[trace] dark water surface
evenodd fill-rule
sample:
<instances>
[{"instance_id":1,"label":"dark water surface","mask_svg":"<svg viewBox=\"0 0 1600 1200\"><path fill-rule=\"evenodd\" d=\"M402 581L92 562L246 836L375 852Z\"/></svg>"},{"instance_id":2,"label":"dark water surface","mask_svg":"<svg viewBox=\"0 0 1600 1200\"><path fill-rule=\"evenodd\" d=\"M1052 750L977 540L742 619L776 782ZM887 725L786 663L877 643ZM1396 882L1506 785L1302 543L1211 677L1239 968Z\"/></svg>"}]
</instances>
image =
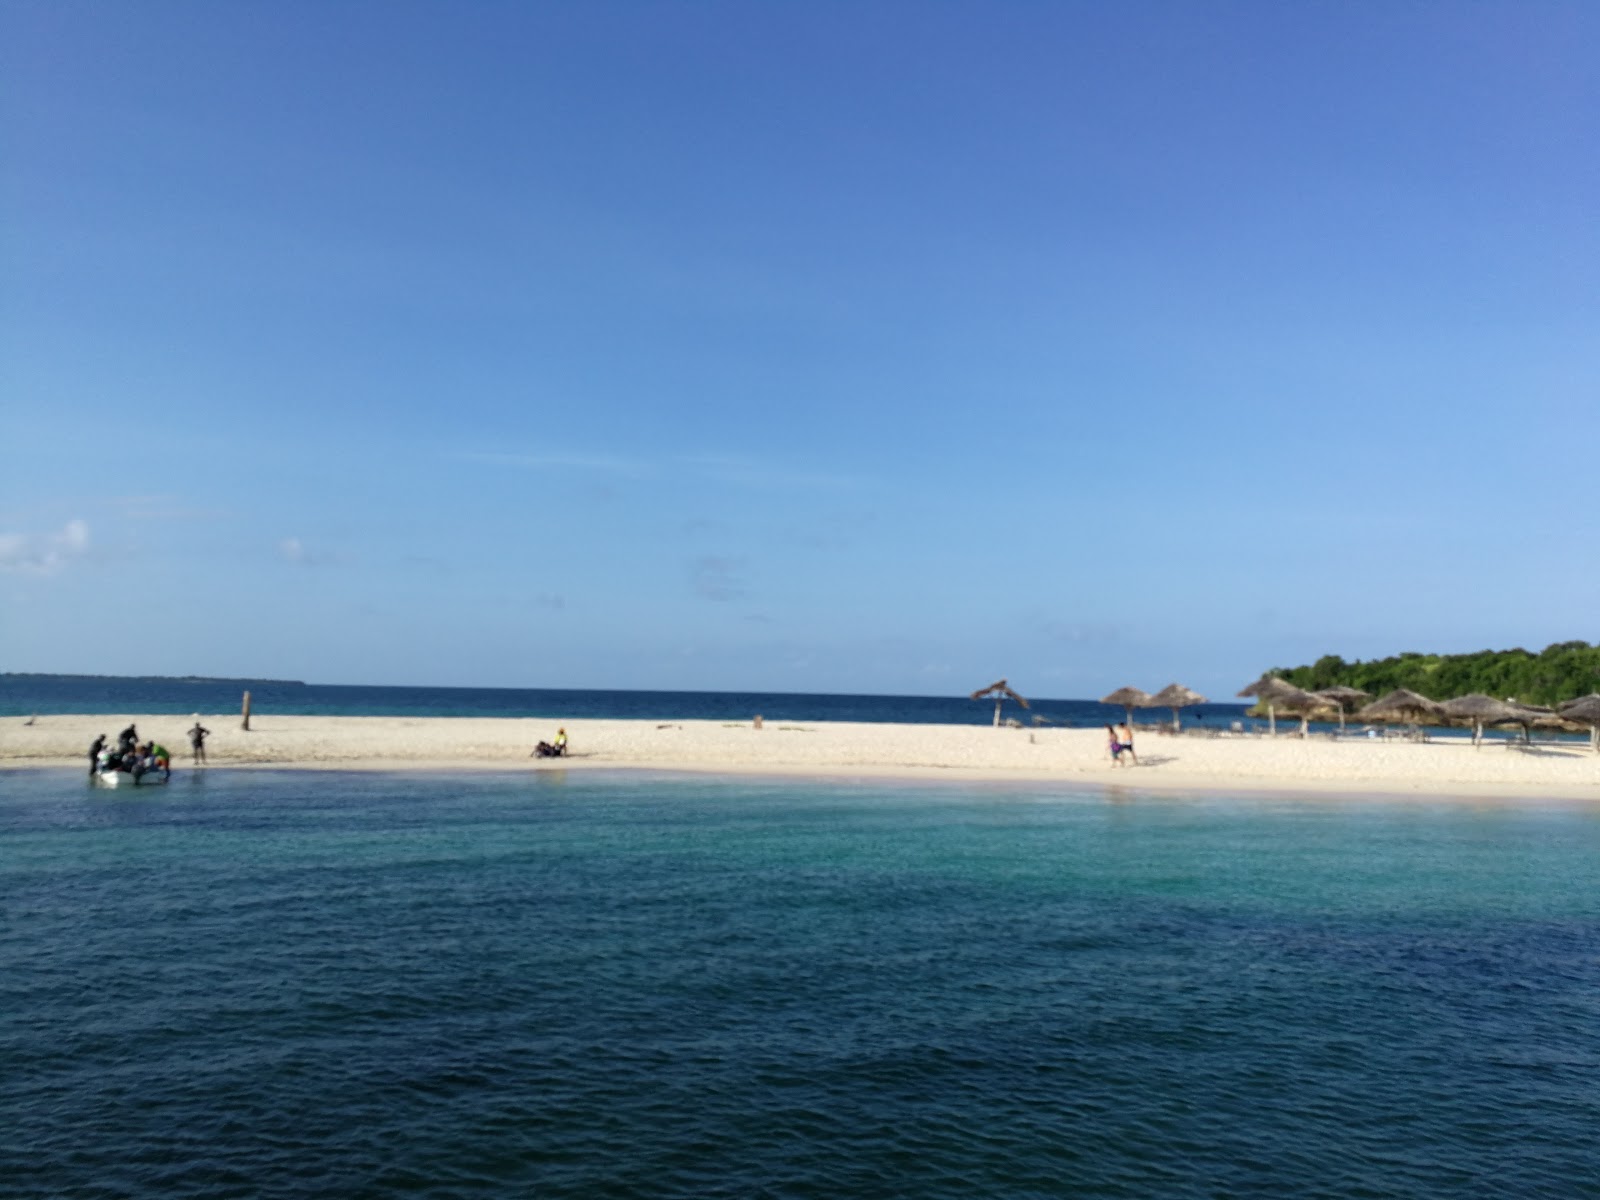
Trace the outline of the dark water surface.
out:
<instances>
[{"instance_id":1,"label":"dark water surface","mask_svg":"<svg viewBox=\"0 0 1600 1200\"><path fill-rule=\"evenodd\" d=\"M1079 1196L1575 1197L1600 1195L1600 820L1586 807L1189 800L990 788L871 787L557 773L449 777L213 771L130 794L89 791L78 772L0 772L0 1194L24 1196L485 1196L860 1197Z\"/></svg>"},{"instance_id":2,"label":"dark water surface","mask_svg":"<svg viewBox=\"0 0 1600 1200\"><path fill-rule=\"evenodd\" d=\"M328 685L267 681L29 675L0 675L0 717L73 713L185 715L240 712L243 689L250 690L254 712L293 715L449 717L544 717L552 719L747 720L758 713L773 721L835 721L881 723L988 724L993 720L993 703L955 696L894 696L746 692L690 692L577 689L444 688ZM1004 717L1032 723L1036 717L1058 726L1093 727L1124 719L1125 709L1088 700L1030 699L1029 710L1006 701ZM1185 723L1217 725L1244 719L1245 705L1217 703L1186 710ZM1140 720L1170 720L1170 709L1142 711Z\"/></svg>"}]
</instances>

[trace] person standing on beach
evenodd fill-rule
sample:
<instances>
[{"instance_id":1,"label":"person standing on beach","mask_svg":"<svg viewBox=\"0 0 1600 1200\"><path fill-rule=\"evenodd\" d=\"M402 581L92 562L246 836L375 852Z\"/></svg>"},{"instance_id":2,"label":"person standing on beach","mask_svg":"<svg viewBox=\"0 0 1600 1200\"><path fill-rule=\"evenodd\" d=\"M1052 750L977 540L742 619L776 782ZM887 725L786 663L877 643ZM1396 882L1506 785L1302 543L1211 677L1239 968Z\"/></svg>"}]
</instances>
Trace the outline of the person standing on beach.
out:
<instances>
[{"instance_id":1,"label":"person standing on beach","mask_svg":"<svg viewBox=\"0 0 1600 1200\"><path fill-rule=\"evenodd\" d=\"M91 777L95 774L99 763L99 757L106 745L106 735L101 732L91 745L88 752L89 762L89 773Z\"/></svg>"},{"instance_id":2,"label":"person standing on beach","mask_svg":"<svg viewBox=\"0 0 1600 1200\"><path fill-rule=\"evenodd\" d=\"M1109 748L1113 766L1124 767L1128 765L1122 761L1121 755L1126 751L1134 765L1138 764L1135 756L1131 731L1126 724L1118 728L1107 723L1106 728L1108 734Z\"/></svg>"},{"instance_id":3,"label":"person standing on beach","mask_svg":"<svg viewBox=\"0 0 1600 1200\"><path fill-rule=\"evenodd\" d=\"M195 724L188 732L193 760L196 765L206 761L204 740L210 731L201 725L196 714Z\"/></svg>"}]
</instances>

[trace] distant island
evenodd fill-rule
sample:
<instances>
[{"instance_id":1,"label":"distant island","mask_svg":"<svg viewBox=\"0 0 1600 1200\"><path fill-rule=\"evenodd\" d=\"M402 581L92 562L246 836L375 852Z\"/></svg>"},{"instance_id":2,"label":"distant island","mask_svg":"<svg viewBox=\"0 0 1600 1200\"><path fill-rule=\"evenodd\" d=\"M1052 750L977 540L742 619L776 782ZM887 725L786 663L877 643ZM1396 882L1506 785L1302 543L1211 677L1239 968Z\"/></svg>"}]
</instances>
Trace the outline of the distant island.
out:
<instances>
[{"instance_id":1,"label":"distant island","mask_svg":"<svg viewBox=\"0 0 1600 1200\"><path fill-rule=\"evenodd\" d=\"M1303 689L1312 691L1339 685L1358 688L1378 697L1396 688L1405 688L1441 701L1474 692L1535 705L1552 705L1600 690L1600 648L1580 640L1552 644L1536 654L1521 648L1448 655L1409 652L1378 660L1347 662L1337 655L1326 655L1307 667L1275 668L1270 672Z\"/></svg>"},{"instance_id":2,"label":"distant island","mask_svg":"<svg viewBox=\"0 0 1600 1200\"><path fill-rule=\"evenodd\" d=\"M304 687L308 685L302 681L269 679L187 676L131 676L88 674L2 672L0 679L35 680L106 680L175 683L207 684L256 685L265 684L282 687Z\"/></svg>"}]
</instances>

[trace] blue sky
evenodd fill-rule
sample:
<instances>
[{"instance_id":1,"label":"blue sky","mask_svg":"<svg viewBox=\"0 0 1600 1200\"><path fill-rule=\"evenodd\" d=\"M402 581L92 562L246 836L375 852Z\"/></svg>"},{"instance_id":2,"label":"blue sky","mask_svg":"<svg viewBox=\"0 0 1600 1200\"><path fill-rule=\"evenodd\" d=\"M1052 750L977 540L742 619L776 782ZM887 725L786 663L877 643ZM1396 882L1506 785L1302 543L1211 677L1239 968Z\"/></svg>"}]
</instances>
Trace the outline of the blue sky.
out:
<instances>
[{"instance_id":1,"label":"blue sky","mask_svg":"<svg viewBox=\"0 0 1600 1200\"><path fill-rule=\"evenodd\" d=\"M0 670L272 676L341 683L963 693L1004 674L1025 694L1074 698L1180 680L1222 699L1272 664L1600 639L1600 560L1593 500L1600 429L1600 7L1587 3L167 4L7 3L0 10L0 381L8 455L0 479Z\"/></svg>"}]
</instances>

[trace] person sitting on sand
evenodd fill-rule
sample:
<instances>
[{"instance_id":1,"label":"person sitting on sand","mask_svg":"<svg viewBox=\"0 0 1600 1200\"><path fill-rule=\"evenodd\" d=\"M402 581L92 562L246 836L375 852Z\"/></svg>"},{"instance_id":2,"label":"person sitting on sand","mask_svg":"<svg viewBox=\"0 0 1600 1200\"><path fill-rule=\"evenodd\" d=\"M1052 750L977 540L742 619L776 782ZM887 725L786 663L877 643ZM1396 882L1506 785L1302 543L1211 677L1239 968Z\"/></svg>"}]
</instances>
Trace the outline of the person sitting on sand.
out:
<instances>
[{"instance_id":1,"label":"person sitting on sand","mask_svg":"<svg viewBox=\"0 0 1600 1200\"><path fill-rule=\"evenodd\" d=\"M540 758L566 756L568 743L565 728L560 728L553 743L541 741L536 745L533 755Z\"/></svg>"}]
</instances>

